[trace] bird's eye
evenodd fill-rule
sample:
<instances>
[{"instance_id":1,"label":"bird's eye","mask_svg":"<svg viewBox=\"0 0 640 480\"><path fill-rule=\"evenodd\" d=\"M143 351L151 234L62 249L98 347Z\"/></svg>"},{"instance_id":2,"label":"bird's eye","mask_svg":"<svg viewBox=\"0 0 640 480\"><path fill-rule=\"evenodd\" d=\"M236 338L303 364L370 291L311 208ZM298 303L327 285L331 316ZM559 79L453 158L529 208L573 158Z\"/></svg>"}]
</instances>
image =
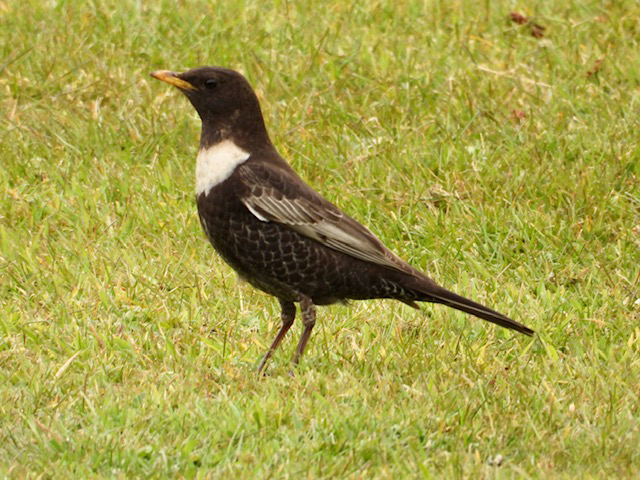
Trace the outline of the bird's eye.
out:
<instances>
[{"instance_id":1,"label":"bird's eye","mask_svg":"<svg viewBox=\"0 0 640 480\"><path fill-rule=\"evenodd\" d=\"M210 79L205 80L204 84L205 88L210 89L212 89L216 87L218 82L217 81L217 80L213 78L208 78Z\"/></svg>"}]
</instances>

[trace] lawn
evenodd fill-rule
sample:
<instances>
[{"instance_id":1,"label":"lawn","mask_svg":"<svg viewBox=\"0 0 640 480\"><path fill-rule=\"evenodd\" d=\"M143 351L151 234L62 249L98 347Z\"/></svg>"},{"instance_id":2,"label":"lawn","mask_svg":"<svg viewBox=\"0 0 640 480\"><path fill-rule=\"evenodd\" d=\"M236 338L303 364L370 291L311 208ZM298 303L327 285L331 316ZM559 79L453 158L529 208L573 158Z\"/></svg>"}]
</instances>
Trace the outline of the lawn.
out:
<instances>
[{"instance_id":1,"label":"lawn","mask_svg":"<svg viewBox=\"0 0 640 480\"><path fill-rule=\"evenodd\" d=\"M22 1L0 2L0 476L43 478L416 478L628 478L640 476L640 23L640 4L631 0L611 2L337 1L242 2ZM241 282L208 245L195 214L194 173L200 123L190 104L174 89L149 77L154 69L181 70L209 63L241 70L258 92L273 142L306 181L376 233L395 252L451 289L504 312L538 332L530 339L441 306L424 305L418 312L398 302L377 300L321 308L309 346L294 378L287 374L301 327L299 319L270 364L267 378L256 377L255 369L280 325L278 301Z\"/></svg>"}]
</instances>

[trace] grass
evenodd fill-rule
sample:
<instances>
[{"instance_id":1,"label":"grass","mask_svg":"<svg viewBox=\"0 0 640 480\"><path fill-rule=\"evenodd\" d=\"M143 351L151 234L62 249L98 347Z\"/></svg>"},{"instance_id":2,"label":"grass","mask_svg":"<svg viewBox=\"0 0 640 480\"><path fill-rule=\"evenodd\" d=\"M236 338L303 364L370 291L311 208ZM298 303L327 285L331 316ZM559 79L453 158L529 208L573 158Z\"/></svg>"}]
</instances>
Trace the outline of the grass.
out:
<instances>
[{"instance_id":1,"label":"grass","mask_svg":"<svg viewBox=\"0 0 640 480\"><path fill-rule=\"evenodd\" d=\"M631 0L615 2L321 2L121 2L0 1L0 190L0 476L62 478L112 477L245 478L634 477L640 475L640 298L640 149L638 141L640 100L639 5ZM446 286L517 318L539 333L530 340L443 307L424 306L422 313L386 300L320 308L318 325L295 378L286 375L300 329L299 320L271 364L268 378L258 379L253 371L279 326L277 301L242 284L206 243L196 217L192 182L200 123L184 97L147 75L157 68L180 69L214 63L242 70L259 93L270 132L280 151L312 186L374 230L388 246ZM530 27L507 20L510 12L519 11L546 27L543 38L532 37Z\"/></svg>"}]
</instances>

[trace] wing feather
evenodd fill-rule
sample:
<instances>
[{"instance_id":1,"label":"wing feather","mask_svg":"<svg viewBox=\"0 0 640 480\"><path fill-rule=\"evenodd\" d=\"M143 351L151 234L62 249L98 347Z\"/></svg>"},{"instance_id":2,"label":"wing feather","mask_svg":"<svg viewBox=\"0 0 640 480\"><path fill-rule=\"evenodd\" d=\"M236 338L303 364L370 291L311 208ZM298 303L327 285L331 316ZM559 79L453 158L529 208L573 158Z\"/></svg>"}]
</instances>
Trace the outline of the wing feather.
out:
<instances>
[{"instance_id":1,"label":"wing feather","mask_svg":"<svg viewBox=\"0 0 640 480\"><path fill-rule=\"evenodd\" d=\"M269 221L280 223L299 233L315 240L331 248L356 258L407 273L415 272L409 265L388 249L372 232L322 197L304 182L291 170L277 165L261 164L244 164L237 169L247 190L241 196L243 204L253 213L257 213Z\"/></svg>"}]
</instances>

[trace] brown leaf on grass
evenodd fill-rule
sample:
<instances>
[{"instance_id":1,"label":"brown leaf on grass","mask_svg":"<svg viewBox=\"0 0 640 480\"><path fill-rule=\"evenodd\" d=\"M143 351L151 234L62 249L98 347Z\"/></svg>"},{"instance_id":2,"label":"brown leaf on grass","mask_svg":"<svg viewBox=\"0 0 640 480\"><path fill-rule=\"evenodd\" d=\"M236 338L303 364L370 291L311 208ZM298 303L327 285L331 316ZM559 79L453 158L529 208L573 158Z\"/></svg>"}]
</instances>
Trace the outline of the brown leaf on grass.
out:
<instances>
[{"instance_id":1,"label":"brown leaf on grass","mask_svg":"<svg viewBox=\"0 0 640 480\"><path fill-rule=\"evenodd\" d=\"M514 122L519 123L525 120L527 116L525 112L521 110L515 109L514 108L511 112L511 116Z\"/></svg>"},{"instance_id":2,"label":"brown leaf on grass","mask_svg":"<svg viewBox=\"0 0 640 480\"><path fill-rule=\"evenodd\" d=\"M531 35L536 38L543 38L544 36L545 27L533 22L530 22L529 25L531 29Z\"/></svg>"},{"instance_id":3,"label":"brown leaf on grass","mask_svg":"<svg viewBox=\"0 0 640 480\"><path fill-rule=\"evenodd\" d=\"M508 17L515 23L522 25L526 24L529 21L527 17L519 13L515 12L511 12Z\"/></svg>"},{"instance_id":4,"label":"brown leaf on grass","mask_svg":"<svg viewBox=\"0 0 640 480\"><path fill-rule=\"evenodd\" d=\"M511 12L509 15L509 19L513 22L519 25L528 25L532 36L536 38L543 38L544 36L545 27L534 22L523 14L516 12Z\"/></svg>"},{"instance_id":5,"label":"brown leaf on grass","mask_svg":"<svg viewBox=\"0 0 640 480\"><path fill-rule=\"evenodd\" d=\"M597 74L601 69L602 64L604 59L600 58L601 59L597 59L593 67L586 72L587 79L588 78Z\"/></svg>"}]
</instances>

